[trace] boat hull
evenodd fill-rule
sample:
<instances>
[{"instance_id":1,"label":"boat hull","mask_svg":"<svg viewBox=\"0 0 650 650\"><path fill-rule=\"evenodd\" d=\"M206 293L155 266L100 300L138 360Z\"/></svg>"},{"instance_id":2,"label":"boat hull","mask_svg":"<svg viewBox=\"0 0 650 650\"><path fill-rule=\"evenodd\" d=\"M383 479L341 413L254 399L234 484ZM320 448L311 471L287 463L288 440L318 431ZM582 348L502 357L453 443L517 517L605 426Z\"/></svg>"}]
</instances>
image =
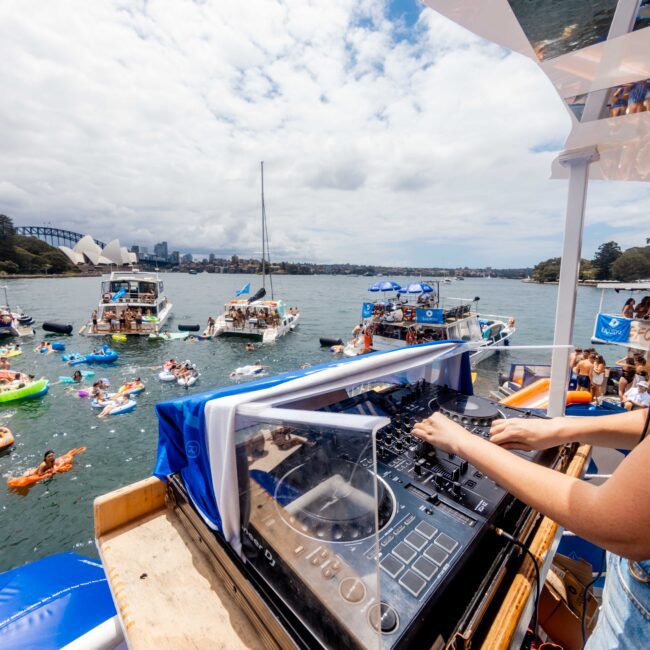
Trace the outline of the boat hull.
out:
<instances>
[{"instance_id":1,"label":"boat hull","mask_svg":"<svg viewBox=\"0 0 650 650\"><path fill-rule=\"evenodd\" d=\"M119 334L127 336L146 336L159 334L166 322L170 319L173 305L170 301L161 311L157 322L151 322L143 321L139 330L133 329L127 331L117 332ZM98 332L92 332L92 322L88 321L80 330L79 333L88 336L109 336L117 333L112 331L110 329L110 325L104 323L98 324Z\"/></svg>"}]
</instances>

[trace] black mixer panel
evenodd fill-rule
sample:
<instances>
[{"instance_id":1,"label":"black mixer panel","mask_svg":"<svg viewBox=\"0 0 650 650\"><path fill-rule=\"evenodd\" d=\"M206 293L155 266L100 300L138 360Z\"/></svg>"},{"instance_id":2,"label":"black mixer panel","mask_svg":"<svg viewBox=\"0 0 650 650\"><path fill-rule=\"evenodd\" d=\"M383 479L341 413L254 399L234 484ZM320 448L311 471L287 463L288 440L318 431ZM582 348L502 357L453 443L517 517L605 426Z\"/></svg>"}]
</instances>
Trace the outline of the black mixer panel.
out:
<instances>
[{"instance_id":1,"label":"black mixer panel","mask_svg":"<svg viewBox=\"0 0 650 650\"><path fill-rule=\"evenodd\" d=\"M317 438L299 448L271 471L265 485L250 480L249 518L244 527L248 563L272 586L291 585L289 590L278 588L283 598L295 598L294 608L303 611L308 624L325 630L320 638L339 639L333 645L368 646L362 627L380 631L382 648L401 648L413 643L433 642L425 637L447 588L492 525L496 523L514 498L463 458L436 449L412 435L414 425L438 410L477 435L488 438L491 422L498 418L536 417L528 412L512 409L478 397L464 395L447 388L420 382L414 385L393 386L383 391L370 391L327 407L325 411L385 416L391 422L377 432L376 447L378 529L379 551L374 543L373 517L363 510L362 499L343 505L321 486L348 480L360 489L366 489L375 466L371 457L352 447L343 435L323 442L321 449ZM358 565L360 556L380 567L380 604L362 580L346 571L353 559ZM552 464L558 454L554 452L516 452L537 463ZM300 436L300 427L284 432L287 439ZM309 500L304 494L317 494ZM261 525L272 520L274 526Z\"/></svg>"}]
</instances>

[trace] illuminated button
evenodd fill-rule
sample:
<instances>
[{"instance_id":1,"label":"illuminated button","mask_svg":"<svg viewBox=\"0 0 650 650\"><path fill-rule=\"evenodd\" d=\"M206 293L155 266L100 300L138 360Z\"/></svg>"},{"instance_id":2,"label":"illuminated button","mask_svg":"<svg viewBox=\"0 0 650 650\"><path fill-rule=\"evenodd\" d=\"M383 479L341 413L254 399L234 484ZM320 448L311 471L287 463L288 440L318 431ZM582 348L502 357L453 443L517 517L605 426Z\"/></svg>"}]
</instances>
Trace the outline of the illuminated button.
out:
<instances>
[{"instance_id":1,"label":"illuminated button","mask_svg":"<svg viewBox=\"0 0 650 650\"><path fill-rule=\"evenodd\" d=\"M316 566L320 565L321 561L321 559L318 555L314 555L311 559L310 561L312 565Z\"/></svg>"},{"instance_id":2,"label":"illuminated button","mask_svg":"<svg viewBox=\"0 0 650 650\"><path fill-rule=\"evenodd\" d=\"M305 547L301 545L298 545L294 550L294 555L298 557L304 553L305 549Z\"/></svg>"},{"instance_id":3,"label":"illuminated button","mask_svg":"<svg viewBox=\"0 0 650 650\"><path fill-rule=\"evenodd\" d=\"M403 542L400 542L392 551L397 557L407 564L416 556L416 552L409 546Z\"/></svg>"},{"instance_id":4,"label":"illuminated button","mask_svg":"<svg viewBox=\"0 0 650 650\"><path fill-rule=\"evenodd\" d=\"M321 551L320 556L321 558L326 559L329 555L329 551L325 549Z\"/></svg>"},{"instance_id":5,"label":"illuminated button","mask_svg":"<svg viewBox=\"0 0 650 650\"><path fill-rule=\"evenodd\" d=\"M389 575L394 578L404 569L404 566L398 559L391 555L388 555L382 560L380 564L383 570Z\"/></svg>"},{"instance_id":6,"label":"illuminated button","mask_svg":"<svg viewBox=\"0 0 650 650\"><path fill-rule=\"evenodd\" d=\"M439 531L434 527L425 522L421 522L416 526L415 530L422 535L428 539L432 539L436 534Z\"/></svg>"},{"instance_id":7,"label":"illuminated button","mask_svg":"<svg viewBox=\"0 0 650 650\"><path fill-rule=\"evenodd\" d=\"M407 543L418 551L423 549L427 543L427 539L418 533L413 531L405 537L405 542Z\"/></svg>"},{"instance_id":8,"label":"illuminated button","mask_svg":"<svg viewBox=\"0 0 650 650\"><path fill-rule=\"evenodd\" d=\"M366 589L364 584L360 579L352 577L347 577L342 580L339 589L340 594L345 601L352 603L359 603L366 597Z\"/></svg>"},{"instance_id":9,"label":"illuminated button","mask_svg":"<svg viewBox=\"0 0 650 650\"><path fill-rule=\"evenodd\" d=\"M415 597L418 597L426 585L426 581L408 569L402 576L399 581L400 586L401 585L410 593Z\"/></svg>"},{"instance_id":10,"label":"illuminated button","mask_svg":"<svg viewBox=\"0 0 650 650\"><path fill-rule=\"evenodd\" d=\"M430 580L437 571L438 570L436 566L424 557L420 557L413 563L412 568L413 570L427 580Z\"/></svg>"},{"instance_id":11,"label":"illuminated button","mask_svg":"<svg viewBox=\"0 0 650 650\"><path fill-rule=\"evenodd\" d=\"M332 578L335 574L335 570L334 572L331 567L327 566L323 568L321 572L324 578L328 579Z\"/></svg>"},{"instance_id":12,"label":"illuminated button","mask_svg":"<svg viewBox=\"0 0 650 650\"><path fill-rule=\"evenodd\" d=\"M431 544L424 552L424 556L433 562L438 565L442 565L448 558L448 554L441 549Z\"/></svg>"},{"instance_id":13,"label":"illuminated button","mask_svg":"<svg viewBox=\"0 0 650 650\"><path fill-rule=\"evenodd\" d=\"M443 533L442 533L435 539L434 543L439 546L445 550L451 554L458 545L458 543L454 539Z\"/></svg>"},{"instance_id":14,"label":"illuminated button","mask_svg":"<svg viewBox=\"0 0 650 650\"><path fill-rule=\"evenodd\" d=\"M368 615L371 626L376 630L381 630L382 633L386 634L395 630L398 625L398 617L394 608L387 604L382 602L382 603L373 605L369 611Z\"/></svg>"}]
</instances>

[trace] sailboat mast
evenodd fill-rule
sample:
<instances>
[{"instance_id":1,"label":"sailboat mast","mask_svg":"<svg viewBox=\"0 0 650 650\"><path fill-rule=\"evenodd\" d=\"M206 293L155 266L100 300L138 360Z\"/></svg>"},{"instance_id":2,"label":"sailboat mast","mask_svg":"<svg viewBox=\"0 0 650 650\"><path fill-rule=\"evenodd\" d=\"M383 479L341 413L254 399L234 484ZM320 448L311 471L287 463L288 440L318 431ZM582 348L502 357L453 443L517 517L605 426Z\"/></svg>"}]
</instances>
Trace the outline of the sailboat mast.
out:
<instances>
[{"instance_id":1,"label":"sailboat mast","mask_svg":"<svg viewBox=\"0 0 650 650\"><path fill-rule=\"evenodd\" d=\"M262 160L260 164L261 168L261 191L262 213L262 272L263 288L265 288L266 262L266 228L265 221L266 217L265 212L264 189L264 164Z\"/></svg>"}]
</instances>

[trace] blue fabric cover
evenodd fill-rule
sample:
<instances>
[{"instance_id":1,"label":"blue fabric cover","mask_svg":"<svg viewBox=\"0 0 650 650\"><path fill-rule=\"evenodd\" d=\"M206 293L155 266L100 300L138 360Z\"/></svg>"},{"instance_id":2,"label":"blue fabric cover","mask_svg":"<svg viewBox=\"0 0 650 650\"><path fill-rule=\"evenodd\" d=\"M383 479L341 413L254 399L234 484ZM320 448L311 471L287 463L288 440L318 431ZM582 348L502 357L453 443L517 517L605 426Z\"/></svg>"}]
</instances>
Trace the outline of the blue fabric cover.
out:
<instances>
[{"instance_id":1,"label":"blue fabric cover","mask_svg":"<svg viewBox=\"0 0 650 650\"><path fill-rule=\"evenodd\" d=\"M180 472L189 493L195 504L216 529L221 530L221 521L212 484L208 450L206 444L206 434L204 410L207 402L226 396L262 390L300 378L327 368L358 362L362 357L351 357L304 369L292 371L241 384L214 389L203 393L156 404L155 408L159 419L159 433L157 459L153 474L163 481L171 474ZM462 352L459 390L469 395L473 393L469 352ZM431 346L452 343L463 343L460 341L442 341L426 344ZM383 351L371 353L375 355L391 354L396 351Z\"/></svg>"},{"instance_id":2,"label":"blue fabric cover","mask_svg":"<svg viewBox=\"0 0 650 650\"><path fill-rule=\"evenodd\" d=\"M59 649L113 616L116 612L103 568L98 560L84 557L75 553L61 553L0 574L0 648L36 648L40 650Z\"/></svg>"}]
</instances>

